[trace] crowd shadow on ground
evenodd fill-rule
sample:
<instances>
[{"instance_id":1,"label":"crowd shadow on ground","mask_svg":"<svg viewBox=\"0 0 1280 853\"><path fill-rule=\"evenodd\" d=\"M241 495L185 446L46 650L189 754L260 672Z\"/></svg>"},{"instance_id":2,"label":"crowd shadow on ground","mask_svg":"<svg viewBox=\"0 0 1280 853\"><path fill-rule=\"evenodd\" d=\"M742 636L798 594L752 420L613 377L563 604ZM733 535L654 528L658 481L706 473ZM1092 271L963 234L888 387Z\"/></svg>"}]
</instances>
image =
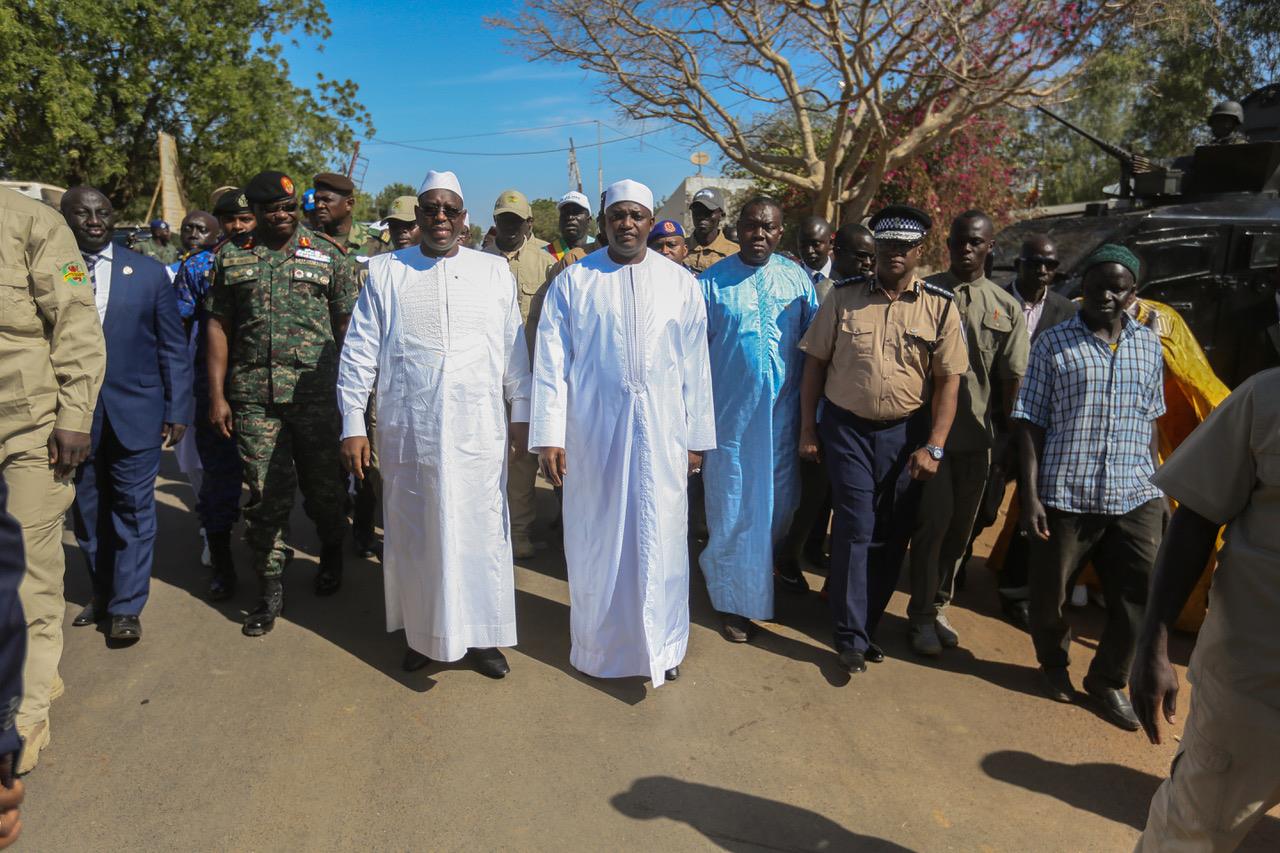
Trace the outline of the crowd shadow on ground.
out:
<instances>
[{"instance_id":1,"label":"crowd shadow on ground","mask_svg":"<svg viewBox=\"0 0 1280 853\"><path fill-rule=\"evenodd\" d=\"M688 782L666 776L655 776L636 779L628 790L613 797L610 802L619 813L637 820L668 819L686 824L721 849L738 853L753 853L760 850L799 851L869 851L873 853L896 853L910 849L884 839L855 832L816 812L770 799L714 786Z\"/></svg>"},{"instance_id":2,"label":"crowd shadow on ground","mask_svg":"<svg viewBox=\"0 0 1280 853\"><path fill-rule=\"evenodd\" d=\"M1164 779L1127 766L1104 762L1069 764L1046 759L1028 752L1008 750L990 753L981 760L981 768L992 778L1033 792L1050 796L1074 807L1140 831L1144 828L1151 799ZM1258 823L1239 850L1280 850L1280 817L1266 816Z\"/></svg>"}]
</instances>

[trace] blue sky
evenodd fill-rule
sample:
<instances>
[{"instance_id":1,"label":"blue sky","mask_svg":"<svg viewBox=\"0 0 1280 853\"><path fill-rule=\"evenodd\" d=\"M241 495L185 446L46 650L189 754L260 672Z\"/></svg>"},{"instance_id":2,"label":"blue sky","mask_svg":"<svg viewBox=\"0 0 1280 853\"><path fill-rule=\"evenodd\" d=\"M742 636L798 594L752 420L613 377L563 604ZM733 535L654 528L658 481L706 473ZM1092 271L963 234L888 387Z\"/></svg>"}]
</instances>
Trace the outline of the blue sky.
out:
<instances>
[{"instance_id":1,"label":"blue sky","mask_svg":"<svg viewBox=\"0 0 1280 853\"><path fill-rule=\"evenodd\" d=\"M370 140L362 142L361 154L369 159L362 187L373 194L394 180L418 185L428 169L451 169L459 174L473 223L488 226L495 197L504 189L515 186L530 198L557 198L569 189L566 152L516 156L515 152L564 148L572 137L577 149L585 191L590 198L597 194L596 120L604 140L660 128L656 123L625 123L595 92L589 77L571 66L548 62L530 63L504 45L504 32L486 27L483 16L502 12L519 4L470 2L399 4L327 0L333 33L318 52L313 42L285 49L293 76L298 85L309 85L317 72L359 83L361 100L372 114L376 139L465 154L430 153ZM687 132L662 128L641 138L602 146L604 184L626 177L648 183L659 200L671 193L681 179L697 171L687 158L694 150L706 150L714 158L704 172L717 172L716 152ZM575 123L586 123L522 133L458 139L439 138Z\"/></svg>"}]
</instances>

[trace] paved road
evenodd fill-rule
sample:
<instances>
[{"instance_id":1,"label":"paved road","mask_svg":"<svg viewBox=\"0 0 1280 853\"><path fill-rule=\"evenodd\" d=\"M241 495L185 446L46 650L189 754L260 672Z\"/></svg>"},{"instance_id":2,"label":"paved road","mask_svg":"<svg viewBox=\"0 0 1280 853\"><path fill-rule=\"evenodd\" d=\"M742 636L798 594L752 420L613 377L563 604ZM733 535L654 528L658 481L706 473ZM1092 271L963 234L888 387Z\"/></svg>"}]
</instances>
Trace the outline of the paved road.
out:
<instances>
[{"instance_id":1,"label":"paved road","mask_svg":"<svg viewBox=\"0 0 1280 853\"><path fill-rule=\"evenodd\" d=\"M160 550L141 644L112 650L93 628L68 629L62 670L68 693L53 706L53 741L29 782L25 850L511 850L1060 851L1130 849L1173 751L1111 727L1085 707L1055 705L1037 695L1029 639L997 618L991 577L976 565L953 618L964 647L933 663L911 657L905 640L904 595L896 596L881 637L891 660L850 681L829 652L825 608L817 595L781 598L778 618L750 646L732 646L719 638L699 575L694 578L692 637L681 680L655 691L638 680L599 682L568 667L568 596L562 557L552 548L517 569L520 646L508 655L514 672L499 683L454 666L402 674L403 637L385 634L379 564L352 560L342 595L319 600L309 592L317 541L308 522L296 513L293 538L300 555L288 572L286 619L265 639L244 639L237 625L253 594L246 573L239 597L221 607L203 602L196 524L184 482L161 482ZM78 553L68 549L68 620L89 592ZM1080 682L1100 619L1088 610L1072 674ZM1251 840L1251 849L1280 849L1280 818L1269 817Z\"/></svg>"}]
</instances>

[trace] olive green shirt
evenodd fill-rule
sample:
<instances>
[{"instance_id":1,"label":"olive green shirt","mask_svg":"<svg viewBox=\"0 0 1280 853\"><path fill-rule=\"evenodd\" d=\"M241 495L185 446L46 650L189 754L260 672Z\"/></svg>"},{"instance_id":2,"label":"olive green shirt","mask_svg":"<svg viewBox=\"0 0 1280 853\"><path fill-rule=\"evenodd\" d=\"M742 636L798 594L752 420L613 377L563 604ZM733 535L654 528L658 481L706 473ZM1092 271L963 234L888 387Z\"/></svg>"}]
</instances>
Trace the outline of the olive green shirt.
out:
<instances>
[{"instance_id":1,"label":"olive green shirt","mask_svg":"<svg viewBox=\"0 0 1280 853\"><path fill-rule=\"evenodd\" d=\"M689 250L683 265L696 276L717 262L738 252L739 245L727 239L722 231L718 231L716 236L711 243L705 246L695 245L691 236L688 241Z\"/></svg>"},{"instance_id":2,"label":"olive green shirt","mask_svg":"<svg viewBox=\"0 0 1280 853\"><path fill-rule=\"evenodd\" d=\"M548 281L548 272L558 263L546 248L547 242L530 236L519 248L512 252L502 252L496 245L484 251L506 258L511 272L517 283L519 306L525 326L526 341L532 359L537 326L539 321L544 288Z\"/></svg>"},{"instance_id":3,"label":"olive green shirt","mask_svg":"<svg viewBox=\"0 0 1280 853\"><path fill-rule=\"evenodd\" d=\"M63 217L55 209L10 189L0 187L0 459L45 445L54 427L88 434L105 370L106 356L104 339L85 262Z\"/></svg>"},{"instance_id":4,"label":"olive green shirt","mask_svg":"<svg viewBox=\"0 0 1280 853\"><path fill-rule=\"evenodd\" d=\"M993 447L995 434L992 400L1002 401L1009 382L1020 381L1026 371L1030 346L1023 307L1017 298L985 277L969 283L961 283L950 271L929 276L925 281L952 291L968 348L969 368L962 377L955 418L946 443L947 450L959 452L984 450Z\"/></svg>"},{"instance_id":5,"label":"olive green shirt","mask_svg":"<svg viewBox=\"0 0 1280 853\"><path fill-rule=\"evenodd\" d=\"M227 396L230 401L261 404L326 401L335 405L339 345L334 333L351 313L357 297L358 264L332 239L301 226L279 251L252 242L243 248L225 242L215 255L213 283L206 297L206 309L225 323L230 340Z\"/></svg>"}]
</instances>

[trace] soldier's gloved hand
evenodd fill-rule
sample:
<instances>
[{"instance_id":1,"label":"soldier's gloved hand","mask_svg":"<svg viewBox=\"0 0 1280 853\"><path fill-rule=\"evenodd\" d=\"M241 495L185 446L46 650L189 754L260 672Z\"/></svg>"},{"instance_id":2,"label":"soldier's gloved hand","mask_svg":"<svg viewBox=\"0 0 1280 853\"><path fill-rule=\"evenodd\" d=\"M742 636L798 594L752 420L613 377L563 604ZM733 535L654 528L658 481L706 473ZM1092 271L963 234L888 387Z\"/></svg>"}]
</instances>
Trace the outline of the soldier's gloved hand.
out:
<instances>
[{"instance_id":1,"label":"soldier's gloved hand","mask_svg":"<svg viewBox=\"0 0 1280 853\"><path fill-rule=\"evenodd\" d=\"M162 428L162 440L165 440L165 447L174 447L181 441L185 434L187 428L185 424L177 424L165 423Z\"/></svg>"},{"instance_id":2,"label":"soldier's gloved hand","mask_svg":"<svg viewBox=\"0 0 1280 853\"><path fill-rule=\"evenodd\" d=\"M357 480L364 480L364 471L371 466L371 450L367 436L353 436L342 440L340 452L341 461L345 471L356 477Z\"/></svg>"},{"instance_id":3,"label":"soldier's gloved hand","mask_svg":"<svg viewBox=\"0 0 1280 853\"><path fill-rule=\"evenodd\" d=\"M49 463L54 469L55 478L60 480L68 478L74 474L76 468L88 457L91 447L91 434L66 429L54 428L48 441Z\"/></svg>"},{"instance_id":4,"label":"soldier's gloved hand","mask_svg":"<svg viewBox=\"0 0 1280 853\"><path fill-rule=\"evenodd\" d=\"M210 401L209 422L223 437L230 438L233 430L232 409L224 398Z\"/></svg>"}]
</instances>

